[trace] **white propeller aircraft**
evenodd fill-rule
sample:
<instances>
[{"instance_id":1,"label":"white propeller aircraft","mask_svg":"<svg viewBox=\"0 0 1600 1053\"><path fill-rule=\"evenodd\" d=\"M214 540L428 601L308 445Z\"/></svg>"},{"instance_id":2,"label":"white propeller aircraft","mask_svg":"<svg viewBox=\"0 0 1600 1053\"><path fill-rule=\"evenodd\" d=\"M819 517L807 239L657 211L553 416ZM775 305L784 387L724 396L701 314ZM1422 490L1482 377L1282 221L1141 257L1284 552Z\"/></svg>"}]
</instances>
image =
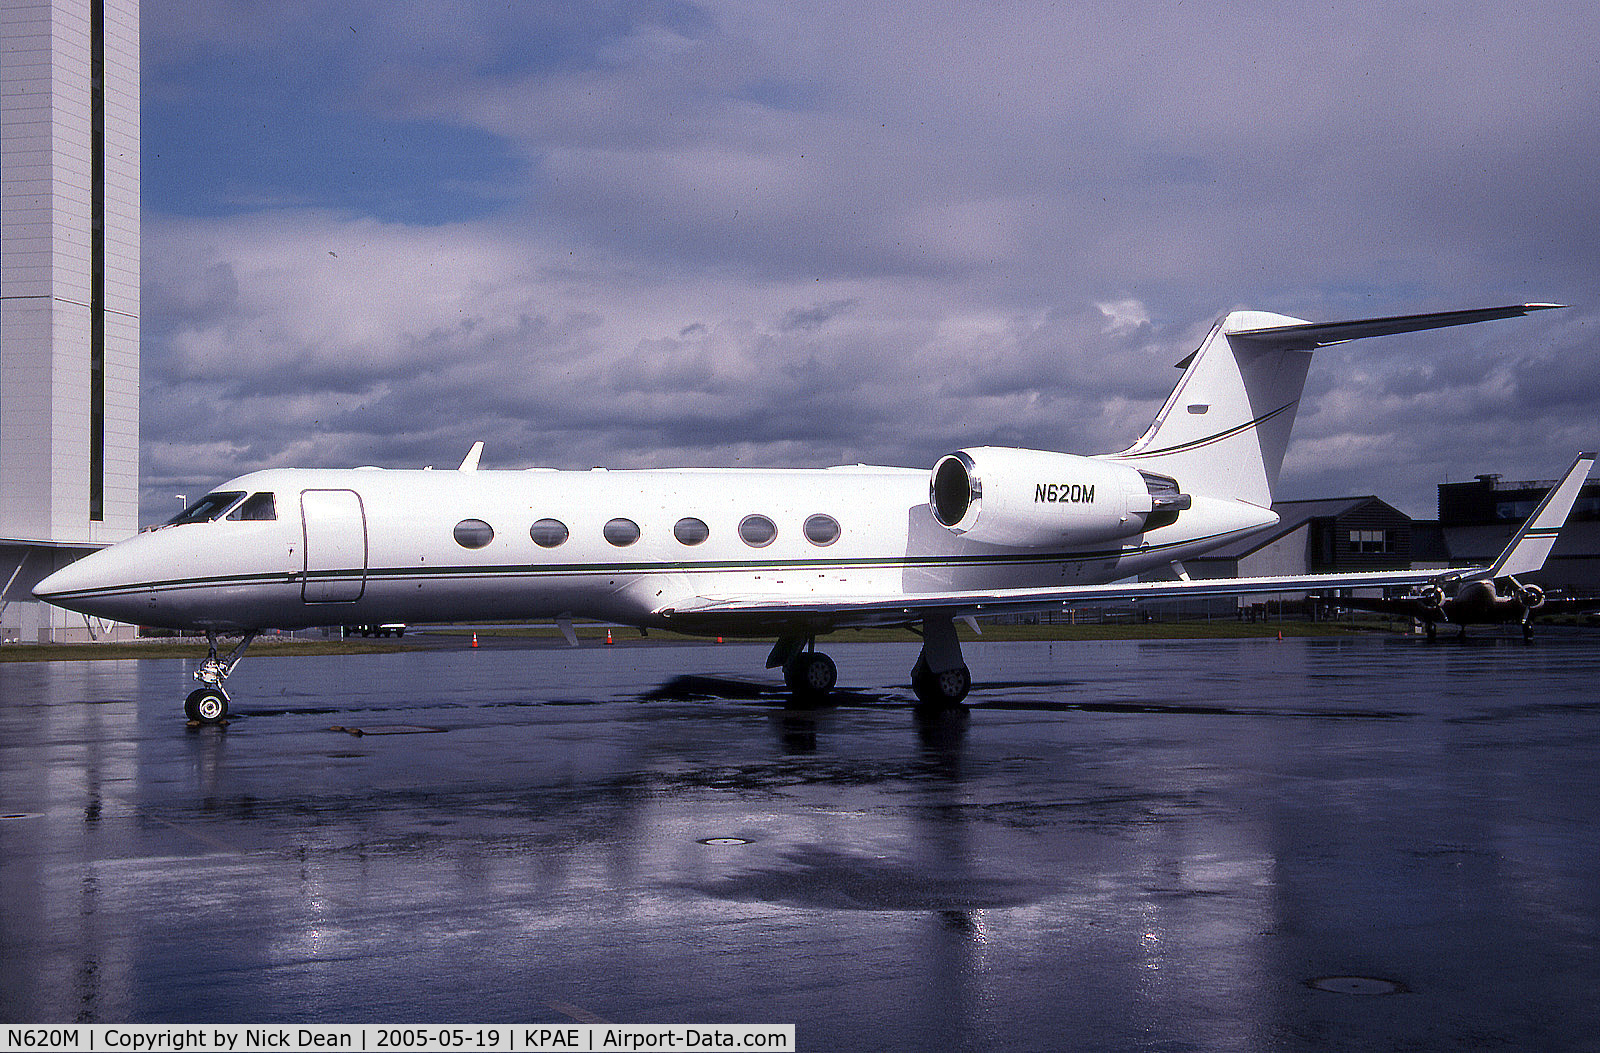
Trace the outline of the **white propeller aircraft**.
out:
<instances>
[{"instance_id":1,"label":"white propeller aircraft","mask_svg":"<svg viewBox=\"0 0 1600 1053\"><path fill-rule=\"evenodd\" d=\"M931 471L863 465L805 470L693 469L628 471L478 470L479 442L457 471L280 469L252 473L224 483L167 524L96 552L44 579L34 593L48 602L101 618L208 633L211 648L185 709L192 721L221 722L229 710L223 683L259 630L361 623L555 619L572 644L574 617L712 636L778 636L768 662L802 700L824 697L835 686L836 665L814 647L817 636L846 627L906 626L923 636L910 684L925 705L959 705L972 685L954 624L959 619L1101 601L1435 583L1537 570L1553 539L1523 535L1494 567L1451 572L1380 572L1188 581L1180 562L1274 525L1273 495L1313 349L1348 340L1514 317L1557 305L1524 305L1320 324L1266 312L1234 311L1214 325L1146 433L1122 453L1094 456L993 447L963 449L939 459ZM1574 466L1560 500L1534 517L1558 527L1593 459L1587 455ZM244 637L230 655L218 658L220 634ZM1170 568L1179 581L1128 581Z\"/></svg>"}]
</instances>

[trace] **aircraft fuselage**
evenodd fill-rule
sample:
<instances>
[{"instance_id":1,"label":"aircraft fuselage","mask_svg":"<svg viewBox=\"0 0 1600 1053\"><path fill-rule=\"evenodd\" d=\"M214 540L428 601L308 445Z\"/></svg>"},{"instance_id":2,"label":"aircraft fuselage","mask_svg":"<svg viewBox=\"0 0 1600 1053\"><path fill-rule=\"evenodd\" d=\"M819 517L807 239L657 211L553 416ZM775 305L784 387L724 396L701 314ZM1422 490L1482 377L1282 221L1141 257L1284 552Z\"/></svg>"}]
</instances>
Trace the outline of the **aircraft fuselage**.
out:
<instances>
[{"instance_id":1,"label":"aircraft fuselage","mask_svg":"<svg viewBox=\"0 0 1600 1053\"><path fill-rule=\"evenodd\" d=\"M1119 541L1072 547L1008 547L970 541L938 524L929 510L929 474L923 470L856 466L813 470L697 469L633 471L404 471L369 469L283 469L252 473L219 486L214 494L237 496L212 519L152 529L82 562L81 582L69 567L57 581L54 601L143 626L230 631L336 624L576 617L653 627L669 625L672 606L701 596L777 595L828 600L854 596L1056 586L1113 581L1192 556L1276 522L1275 513L1244 502L1199 499L1172 524ZM747 623L698 630L738 635ZM251 518L269 503L273 518Z\"/></svg>"}]
</instances>

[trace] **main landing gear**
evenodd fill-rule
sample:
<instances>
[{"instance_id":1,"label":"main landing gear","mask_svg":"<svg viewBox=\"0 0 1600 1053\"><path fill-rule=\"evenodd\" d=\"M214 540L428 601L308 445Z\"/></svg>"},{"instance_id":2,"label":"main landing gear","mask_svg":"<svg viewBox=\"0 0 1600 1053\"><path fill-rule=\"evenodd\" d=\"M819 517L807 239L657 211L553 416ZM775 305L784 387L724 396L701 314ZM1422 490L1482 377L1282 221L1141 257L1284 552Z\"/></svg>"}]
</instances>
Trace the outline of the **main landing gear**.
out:
<instances>
[{"instance_id":1,"label":"main landing gear","mask_svg":"<svg viewBox=\"0 0 1600 1053\"><path fill-rule=\"evenodd\" d=\"M223 683L231 673L257 634L255 630L245 633L238 645L224 658L218 657L218 633L208 630L209 654L193 675L203 686L191 692L185 700L184 707L187 718L192 724L225 724L229 708L229 698L223 687Z\"/></svg>"},{"instance_id":2,"label":"main landing gear","mask_svg":"<svg viewBox=\"0 0 1600 1053\"><path fill-rule=\"evenodd\" d=\"M921 709L943 710L959 708L972 687L970 672L962 657L959 639L951 618L929 618L924 620L921 634L925 643L911 673L911 686ZM815 649L815 635L780 636L767 660L767 669L782 667L786 684L795 702L801 705L819 705L830 696L837 682L837 668L832 659Z\"/></svg>"},{"instance_id":3,"label":"main landing gear","mask_svg":"<svg viewBox=\"0 0 1600 1053\"><path fill-rule=\"evenodd\" d=\"M911 685L922 708L935 710L960 708L972 685L970 671L963 659L959 639L952 620L948 618L926 618L922 624L923 648L911 672Z\"/></svg>"},{"instance_id":4,"label":"main landing gear","mask_svg":"<svg viewBox=\"0 0 1600 1053\"><path fill-rule=\"evenodd\" d=\"M768 669L782 666L786 685L795 701L802 705L816 705L826 700L837 683L837 669L834 661L825 654L815 651L815 636L810 636L780 637L766 661Z\"/></svg>"}]
</instances>

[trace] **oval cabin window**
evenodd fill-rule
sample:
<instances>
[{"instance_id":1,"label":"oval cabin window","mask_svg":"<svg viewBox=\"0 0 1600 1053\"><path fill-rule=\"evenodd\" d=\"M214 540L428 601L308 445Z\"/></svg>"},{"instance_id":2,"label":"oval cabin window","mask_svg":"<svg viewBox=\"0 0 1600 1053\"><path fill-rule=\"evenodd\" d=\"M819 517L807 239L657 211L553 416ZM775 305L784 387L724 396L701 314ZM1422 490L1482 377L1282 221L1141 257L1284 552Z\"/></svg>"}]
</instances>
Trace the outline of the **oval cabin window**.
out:
<instances>
[{"instance_id":1,"label":"oval cabin window","mask_svg":"<svg viewBox=\"0 0 1600 1053\"><path fill-rule=\"evenodd\" d=\"M689 546L699 545L709 538L709 526L699 518L687 517L678 521L673 528L673 533L677 541L684 545Z\"/></svg>"},{"instance_id":2,"label":"oval cabin window","mask_svg":"<svg viewBox=\"0 0 1600 1053\"><path fill-rule=\"evenodd\" d=\"M603 535L606 541L614 546L621 547L629 546L637 541L640 536L640 529L637 524L627 518L615 518L606 523L603 529Z\"/></svg>"},{"instance_id":3,"label":"oval cabin window","mask_svg":"<svg viewBox=\"0 0 1600 1053\"><path fill-rule=\"evenodd\" d=\"M557 547L564 543L569 537L569 531L565 524L555 519L546 518L536 521L532 526L530 532L531 539L542 548L552 548Z\"/></svg>"},{"instance_id":4,"label":"oval cabin window","mask_svg":"<svg viewBox=\"0 0 1600 1053\"><path fill-rule=\"evenodd\" d=\"M764 547L772 543L777 533L777 527L771 519L763 515L750 515L741 521L738 528L739 535L744 542L753 547Z\"/></svg>"},{"instance_id":5,"label":"oval cabin window","mask_svg":"<svg viewBox=\"0 0 1600 1053\"><path fill-rule=\"evenodd\" d=\"M831 516L824 514L815 514L806 519L803 526L803 532L808 541L820 547L831 545L840 538L841 530L839 523Z\"/></svg>"},{"instance_id":6,"label":"oval cabin window","mask_svg":"<svg viewBox=\"0 0 1600 1053\"><path fill-rule=\"evenodd\" d=\"M466 519L456 525L453 532L455 541L466 549L480 549L486 546L493 540L494 534L493 528L484 521L476 519Z\"/></svg>"}]
</instances>

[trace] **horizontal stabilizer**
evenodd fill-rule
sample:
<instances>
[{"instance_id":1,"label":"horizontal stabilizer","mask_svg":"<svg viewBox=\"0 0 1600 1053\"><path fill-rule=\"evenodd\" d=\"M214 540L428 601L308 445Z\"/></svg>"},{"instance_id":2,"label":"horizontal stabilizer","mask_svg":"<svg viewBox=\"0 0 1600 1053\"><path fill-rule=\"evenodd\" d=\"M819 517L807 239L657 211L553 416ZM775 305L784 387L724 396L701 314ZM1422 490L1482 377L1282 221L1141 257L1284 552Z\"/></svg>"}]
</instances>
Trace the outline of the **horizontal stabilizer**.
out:
<instances>
[{"instance_id":1,"label":"horizontal stabilizer","mask_svg":"<svg viewBox=\"0 0 1600 1053\"><path fill-rule=\"evenodd\" d=\"M1494 578L1533 573L1542 568L1596 459L1595 453L1581 453L1561 481L1552 488L1489 570L1485 576Z\"/></svg>"},{"instance_id":2,"label":"horizontal stabilizer","mask_svg":"<svg viewBox=\"0 0 1600 1053\"><path fill-rule=\"evenodd\" d=\"M1527 315L1534 311L1561 308L1560 304L1532 303L1497 307L1326 323L1307 323L1268 327L1228 332L1232 340L1253 344L1269 345L1287 350L1313 350L1322 346L1362 338L1406 333Z\"/></svg>"}]
</instances>

